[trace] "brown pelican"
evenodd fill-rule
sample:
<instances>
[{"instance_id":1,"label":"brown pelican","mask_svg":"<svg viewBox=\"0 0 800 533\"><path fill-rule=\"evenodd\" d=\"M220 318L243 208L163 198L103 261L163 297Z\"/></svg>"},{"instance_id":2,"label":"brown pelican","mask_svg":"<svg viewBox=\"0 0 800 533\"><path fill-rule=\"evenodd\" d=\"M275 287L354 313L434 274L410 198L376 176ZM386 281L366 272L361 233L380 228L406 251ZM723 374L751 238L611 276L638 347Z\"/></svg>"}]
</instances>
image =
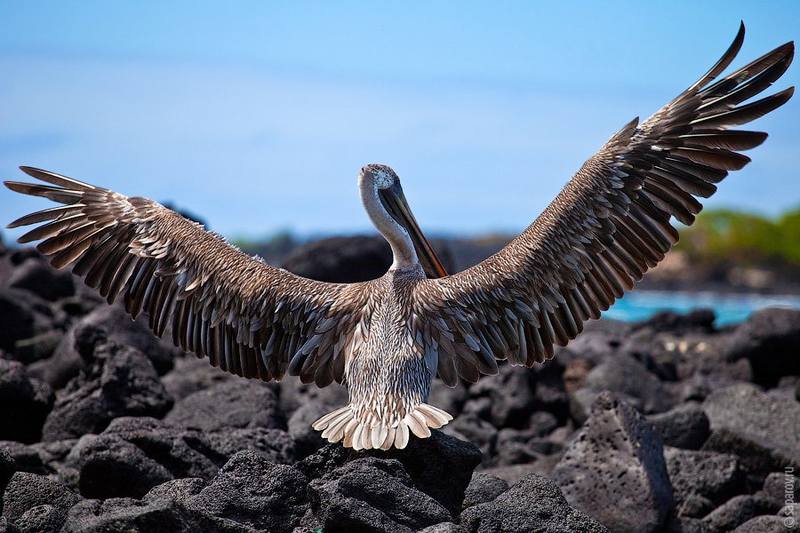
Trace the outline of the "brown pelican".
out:
<instances>
[{"instance_id":1,"label":"brown pelican","mask_svg":"<svg viewBox=\"0 0 800 533\"><path fill-rule=\"evenodd\" d=\"M364 283L334 284L305 279L244 254L214 234L148 198L130 197L47 171L22 166L23 172L48 184L5 182L12 191L47 198L64 205L30 214L10 223L10 227L44 223L21 237L18 242L41 240L37 248L57 267L69 266L111 302L120 296L132 317L147 312L151 329L159 336L169 329L175 344L236 375L268 381L290 374L323 387L336 380L349 388L349 404L320 418L313 425L326 439L357 449L406 447L411 433L423 439L453 417L426 402L435 375L451 387L460 379L473 383L482 374L496 374L498 360L528 367L552 357L554 345L564 345L581 332L585 320L595 319L663 257L678 239L671 217L689 226L702 208L696 197L708 198L729 171L741 169L750 159L739 153L763 143L766 133L731 129L758 118L784 104L792 96L793 88L744 104L783 75L793 58L793 43L786 44L715 82L739 51L744 37L743 24L729 49L705 75L645 121L631 120L586 162L533 224L495 255L467 270L448 276L423 235L404 197L398 176L386 165L363 166L358 178L361 199L374 225L390 244L395 260L384 277Z\"/></svg>"}]
</instances>

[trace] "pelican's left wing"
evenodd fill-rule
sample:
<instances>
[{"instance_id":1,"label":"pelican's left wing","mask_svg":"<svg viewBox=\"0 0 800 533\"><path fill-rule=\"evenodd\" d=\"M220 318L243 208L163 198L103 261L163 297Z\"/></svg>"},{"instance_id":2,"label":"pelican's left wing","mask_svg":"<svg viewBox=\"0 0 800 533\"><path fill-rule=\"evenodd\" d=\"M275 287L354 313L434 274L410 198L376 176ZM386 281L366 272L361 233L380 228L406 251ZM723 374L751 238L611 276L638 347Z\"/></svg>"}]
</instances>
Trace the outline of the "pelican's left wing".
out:
<instances>
[{"instance_id":1,"label":"pelican's left wing","mask_svg":"<svg viewBox=\"0 0 800 533\"><path fill-rule=\"evenodd\" d=\"M19 243L42 240L37 247L58 269L74 262L73 271L112 302L122 294L125 308L134 318L144 311L149 315L149 327L161 337L169 326L174 344L208 359L211 364L238 375L265 380L280 379L287 370L321 386L342 380L345 360L360 343L359 325L369 292L367 284L332 284L306 279L245 254L196 223L147 198L130 197L44 170L22 167L23 172L48 184L5 182L7 187L19 193L44 197L64 205L29 214L9 224L9 228L44 223L20 237Z\"/></svg>"},{"instance_id":2,"label":"pelican's left wing","mask_svg":"<svg viewBox=\"0 0 800 533\"><path fill-rule=\"evenodd\" d=\"M413 325L418 344L437 363L439 376L451 386L459 375L470 382L478 379L480 373L496 373L496 359L508 359L512 364L531 366L553 356L553 344L564 345L582 330L584 320L596 318L658 262L679 238L669 218L691 225L702 206L695 197L709 197L729 170L740 170L750 159L738 152L762 144L766 133L729 129L756 119L785 103L792 96L792 88L750 103L742 103L766 89L787 70L793 55L793 43L785 44L717 82L710 84L734 59L744 38L743 25L730 48L708 73L640 126L635 119L616 134L584 165L532 225L498 253L470 269L445 278L427 280L418 287Z\"/></svg>"}]
</instances>

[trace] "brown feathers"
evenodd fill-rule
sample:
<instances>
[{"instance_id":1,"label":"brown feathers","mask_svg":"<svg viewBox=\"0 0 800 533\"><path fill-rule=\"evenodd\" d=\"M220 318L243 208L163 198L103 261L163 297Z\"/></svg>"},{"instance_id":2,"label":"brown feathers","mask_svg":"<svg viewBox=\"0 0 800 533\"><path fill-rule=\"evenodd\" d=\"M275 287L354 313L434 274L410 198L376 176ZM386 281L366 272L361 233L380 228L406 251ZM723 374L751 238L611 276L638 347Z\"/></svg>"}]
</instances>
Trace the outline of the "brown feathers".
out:
<instances>
[{"instance_id":1,"label":"brown feathers","mask_svg":"<svg viewBox=\"0 0 800 533\"><path fill-rule=\"evenodd\" d=\"M793 87L750 103L741 103L765 90L786 71L793 57L793 43L785 44L709 86L731 63L743 43L744 25L721 59L692 86L641 124L635 119L622 128L579 171L534 223L501 251L471 269L442 279L424 281L418 290L418 312L429 322L440 320L443 324L425 330L430 343L438 344L438 375L449 385L455 381L454 371L471 382L476 368L484 372L484 344L494 357L529 366L553 356L553 344L563 345L580 332L584 319L596 318L662 258L679 237L669 221L671 217L690 225L703 207L696 197L709 197L729 171L743 168L751 159L737 152L758 146L767 138L765 133L727 129L756 119L785 103L792 95ZM479 350L459 334L465 330L486 341ZM536 310L532 317L520 312L519 301ZM453 338L442 337L449 331Z\"/></svg>"},{"instance_id":2,"label":"brown feathers","mask_svg":"<svg viewBox=\"0 0 800 533\"><path fill-rule=\"evenodd\" d=\"M151 329L160 336L171 326L174 344L209 359L213 365L243 376L280 380L298 346L305 346L302 354L317 370L320 385L343 380L343 361L351 347L341 347L333 354L337 339L345 338L358 321L363 293L358 285L336 285L304 279L243 254L197 224L148 199L128 197L51 172L22 166L24 172L51 185L5 182L9 189L66 204L27 215L11 223L10 228L43 223L20 237L19 242L41 241L37 248L58 268L73 264L73 273L82 276L111 303L121 294L127 311L134 317L146 311ZM316 328L324 322L326 343L320 343Z\"/></svg>"}]
</instances>

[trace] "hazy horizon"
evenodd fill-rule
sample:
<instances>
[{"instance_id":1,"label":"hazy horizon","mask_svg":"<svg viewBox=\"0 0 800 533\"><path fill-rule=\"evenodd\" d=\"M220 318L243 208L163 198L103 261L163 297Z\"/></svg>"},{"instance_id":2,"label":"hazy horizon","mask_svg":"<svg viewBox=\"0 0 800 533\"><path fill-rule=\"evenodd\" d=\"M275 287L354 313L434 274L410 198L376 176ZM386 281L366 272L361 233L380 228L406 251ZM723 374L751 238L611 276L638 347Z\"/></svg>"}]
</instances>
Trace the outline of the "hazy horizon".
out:
<instances>
[{"instance_id":1,"label":"hazy horizon","mask_svg":"<svg viewBox=\"0 0 800 533\"><path fill-rule=\"evenodd\" d=\"M384 162L396 168L420 224L431 234L461 235L519 231L530 223L579 167L606 139L634 116L645 118L704 73L728 47L742 18L749 29L736 67L799 35L800 3L774 2L764 5L736 2L562 5L518 3L490 4L380 4L304 2L288 4L239 3L227 7L202 3L3 2L0 11L0 178L22 179L18 164L44 167L123 192L171 202L204 218L214 230L233 238L254 238L288 228L299 235L371 232L371 227L357 197L356 172L367 162ZM744 171L732 173L706 206L739 208L771 215L800 205L800 182L795 162L800 146L800 103L796 97L781 109L747 127L771 133L766 144L748 153L754 160ZM49 204L2 190L3 223ZM795 64L769 93L798 83Z\"/></svg>"}]
</instances>

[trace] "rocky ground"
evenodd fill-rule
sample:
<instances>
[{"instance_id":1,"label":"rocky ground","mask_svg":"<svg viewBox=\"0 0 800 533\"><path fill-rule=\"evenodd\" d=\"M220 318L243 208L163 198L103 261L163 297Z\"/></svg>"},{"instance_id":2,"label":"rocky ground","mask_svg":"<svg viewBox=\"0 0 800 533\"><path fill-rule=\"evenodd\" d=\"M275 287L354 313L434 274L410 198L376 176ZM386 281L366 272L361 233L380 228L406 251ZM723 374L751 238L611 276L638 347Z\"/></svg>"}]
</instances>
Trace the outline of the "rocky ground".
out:
<instances>
[{"instance_id":1,"label":"rocky ground","mask_svg":"<svg viewBox=\"0 0 800 533\"><path fill-rule=\"evenodd\" d=\"M302 387L293 377L275 385L232 377L153 338L142 324L128 320L118 308L107 306L69 274L51 270L34 251L0 251L0 532L147 531L338 531L515 532L782 531L792 518L800 521L800 507L786 503L789 494L798 499L800 485L785 472L800 469L800 312L767 309L736 328L716 330L711 312L700 311L684 316L662 315L640 324L597 321L551 362L531 370L503 367L499 375L452 389L437 385L430 402L456 415L453 422L427 440L413 439L406 451L358 453L323 443L309 425L317 416L346 402L343 389Z\"/></svg>"}]
</instances>

